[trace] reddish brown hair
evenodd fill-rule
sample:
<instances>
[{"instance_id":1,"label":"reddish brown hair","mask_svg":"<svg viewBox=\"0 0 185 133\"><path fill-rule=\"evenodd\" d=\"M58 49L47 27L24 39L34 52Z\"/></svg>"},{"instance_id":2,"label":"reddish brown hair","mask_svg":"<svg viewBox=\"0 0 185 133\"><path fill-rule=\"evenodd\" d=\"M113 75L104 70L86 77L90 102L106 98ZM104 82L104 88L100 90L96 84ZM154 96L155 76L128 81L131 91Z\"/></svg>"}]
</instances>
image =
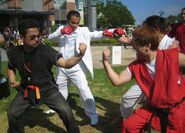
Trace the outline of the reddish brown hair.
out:
<instances>
[{"instance_id":1,"label":"reddish brown hair","mask_svg":"<svg viewBox=\"0 0 185 133\"><path fill-rule=\"evenodd\" d=\"M133 33L133 37L135 42L137 42L137 45L144 46L151 44L151 48L149 49L153 50L157 50L159 45L159 37L157 31L153 28L149 26L145 25L142 26L137 28L136 28Z\"/></svg>"}]
</instances>

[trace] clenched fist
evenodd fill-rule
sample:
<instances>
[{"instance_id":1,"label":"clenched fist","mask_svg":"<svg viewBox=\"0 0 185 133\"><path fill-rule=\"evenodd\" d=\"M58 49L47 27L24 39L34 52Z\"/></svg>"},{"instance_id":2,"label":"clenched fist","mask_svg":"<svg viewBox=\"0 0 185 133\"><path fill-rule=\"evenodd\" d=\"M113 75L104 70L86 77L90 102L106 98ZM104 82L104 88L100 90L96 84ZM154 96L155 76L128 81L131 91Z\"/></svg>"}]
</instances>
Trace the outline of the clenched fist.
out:
<instances>
[{"instance_id":1,"label":"clenched fist","mask_svg":"<svg viewBox=\"0 0 185 133\"><path fill-rule=\"evenodd\" d=\"M107 29L106 28L103 32L103 35L108 37L112 37L113 39L114 35L113 32L112 32Z\"/></svg>"},{"instance_id":2,"label":"clenched fist","mask_svg":"<svg viewBox=\"0 0 185 133\"><path fill-rule=\"evenodd\" d=\"M109 37L113 37L111 38L115 37L119 37L127 33L126 32L124 29L120 28L116 28L114 29L106 29L103 31L103 35Z\"/></svg>"},{"instance_id":3,"label":"clenched fist","mask_svg":"<svg viewBox=\"0 0 185 133\"><path fill-rule=\"evenodd\" d=\"M114 31L114 36L118 37L116 36L121 36L127 33L126 32L124 29L120 28L116 28Z\"/></svg>"},{"instance_id":4,"label":"clenched fist","mask_svg":"<svg viewBox=\"0 0 185 133\"><path fill-rule=\"evenodd\" d=\"M107 50L104 50L102 54L103 60L103 62L108 61L109 61L111 54L110 50L109 49L105 49Z\"/></svg>"},{"instance_id":5,"label":"clenched fist","mask_svg":"<svg viewBox=\"0 0 185 133\"><path fill-rule=\"evenodd\" d=\"M10 81L10 86L14 88L19 87L20 86L20 82L16 81Z\"/></svg>"},{"instance_id":6,"label":"clenched fist","mask_svg":"<svg viewBox=\"0 0 185 133\"><path fill-rule=\"evenodd\" d=\"M69 26L65 26L62 30L61 28L61 34L65 34L69 35L73 32L73 28L72 27L68 25Z\"/></svg>"}]
</instances>

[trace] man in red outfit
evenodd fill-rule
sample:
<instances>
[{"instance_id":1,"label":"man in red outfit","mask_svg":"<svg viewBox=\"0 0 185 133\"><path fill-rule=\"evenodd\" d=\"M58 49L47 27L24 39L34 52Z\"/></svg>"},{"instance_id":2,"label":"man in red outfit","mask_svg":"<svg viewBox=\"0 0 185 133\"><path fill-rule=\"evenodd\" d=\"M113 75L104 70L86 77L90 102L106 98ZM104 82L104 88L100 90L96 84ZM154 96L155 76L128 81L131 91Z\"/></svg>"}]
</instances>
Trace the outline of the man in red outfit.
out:
<instances>
[{"instance_id":1,"label":"man in red outfit","mask_svg":"<svg viewBox=\"0 0 185 133\"><path fill-rule=\"evenodd\" d=\"M181 11L181 15L182 19L181 22L180 22L173 26L173 29L169 32L169 36L172 37L176 37L174 38L180 42L180 49L182 53L185 53L185 6Z\"/></svg>"},{"instance_id":2,"label":"man in red outfit","mask_svg":"<svg viewBox=\"0 0 185 133\"><path fill-rule=\"evenodd\" d=\"M174 25L173 26L172 30L170 31L168 35L171 37L175 37L175 39L179 41L180 51L180 52L185 53L185 6L183 9L182 7L181 14L181 22L178 23ZM185 74L185 68L181 68L182 73Z\"/></svg>"},{"instance_id":3,"label":"man in red outfit","mask_svg":"<svg viewBox=\"0 0 185 133\"><path fill-rule=\"evenodd\" d=\"M146 102L144 106L137 110L123 122L123 126L122 133L133 133L144 132L149 123L156 128L158 125L160 120L160 129L162 133L183 133L185 129L185 116L183 115L185 112L185 100L184 102L185 94L185 80L179 71L179 66L185 66L185 55L179 52L177 48L165 50L158 50L159 41L159 37L157 32L155 29L148 26L143 26L136 29L133 33L133 39L131 43L136 51L137 56L137 60L133 62L124 70L118 75L111 67L108 61L110 56L110 51L106 49L103 53L103 63L107 74L109 78L113 85L117 86L126 83L134 78L137 82L146 97ZM157 121L153 121L154 117Z\"/></svg>"}]
</instances>

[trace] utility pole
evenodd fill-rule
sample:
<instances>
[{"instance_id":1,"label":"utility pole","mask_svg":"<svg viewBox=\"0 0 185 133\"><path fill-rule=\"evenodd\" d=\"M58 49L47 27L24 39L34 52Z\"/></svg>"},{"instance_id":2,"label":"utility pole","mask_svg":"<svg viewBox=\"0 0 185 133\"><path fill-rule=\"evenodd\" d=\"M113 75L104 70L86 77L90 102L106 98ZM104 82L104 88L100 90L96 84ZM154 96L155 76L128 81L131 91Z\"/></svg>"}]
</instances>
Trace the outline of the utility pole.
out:
<instances>
[{"instance_id":1,"label":"utility pole","mask_svg":"<svg viewBox=\"0 0 185 133\"><path fill-rule=\"evenodd\" d=\"M86 2L87 4L86 9L83 10L86 11L85 16L85 21L90 30L93 31L97 29L97 25L96 16L97 16L96 9L96 0L87 0Z\"/></svg>"}]
</instances>

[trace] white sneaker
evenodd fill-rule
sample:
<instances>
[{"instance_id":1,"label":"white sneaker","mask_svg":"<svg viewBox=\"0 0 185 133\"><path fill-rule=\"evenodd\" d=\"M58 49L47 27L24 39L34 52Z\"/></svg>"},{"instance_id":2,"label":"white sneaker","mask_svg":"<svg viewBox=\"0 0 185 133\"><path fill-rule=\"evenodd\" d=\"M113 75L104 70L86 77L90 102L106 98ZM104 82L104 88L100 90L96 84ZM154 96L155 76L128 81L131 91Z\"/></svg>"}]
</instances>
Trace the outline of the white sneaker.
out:
<instances>
[{"instance_id":1,"label":"white sneaker","mask_svg":"<svg viewBox=\"0 0 185 133\"><path fill-rule=\"evenodd\" d=\"M54 114L55 112L55 111L51 109L43 112L46 114Z\"/></svg>"},{"instance_id":2,"label":"white sneaker","mask_svg":"<svg viewBox=\"0 0 185 133\"><path fill-rule=\"evenodd\" d=\"M89 123L93 126L96 126L97 125L99 121L98 116L91 118L91 122Z\"/></svg>"}]
</instances>

